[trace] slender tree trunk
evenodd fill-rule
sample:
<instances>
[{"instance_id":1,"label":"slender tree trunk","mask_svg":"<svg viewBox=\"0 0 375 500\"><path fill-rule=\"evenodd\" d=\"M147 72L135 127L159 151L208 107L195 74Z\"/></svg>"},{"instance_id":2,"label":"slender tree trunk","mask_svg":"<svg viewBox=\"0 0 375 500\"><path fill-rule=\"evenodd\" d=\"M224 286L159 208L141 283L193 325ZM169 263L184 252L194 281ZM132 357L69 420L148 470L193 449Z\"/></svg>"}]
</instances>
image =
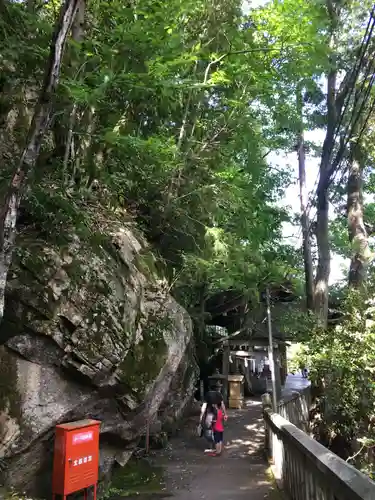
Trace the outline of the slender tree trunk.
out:
<instances>
[{"instance_id":1,"label":"slender tree trunk","mask_svg":"<svg viewBox=\"0 0 375 500\"><path fill-rule=\"evenodd\" d=\"M339 91L336 90L337 78L337 71L335 61L331 56L331 70L328 74L327 81L327 129L322 151L319 182L317 190L317 226L316 233L318 252L318 263L314 287L314 309L320 319L323 326L327 326L328 312L328 302L330 267L330 250L328 229L329 225L329 187L332 176L339 165L339 154L333 159L333 152L335 144L335 135L338 118L341 114L346 97L351 87L355 82L355 74L348 72L341 84ZM341 5L336 0L326 0L327 11L330 19L330 49L332 53L336 43L335 36L338 27Z\"/></svg>"},{"instance_id":2,"label":"slender tree trunk","mask_svg":"<svg viewBox=\"0 0 375 500\"><path fill-rule=\"evenodd\" d=\"M69 175L68 171L69 161L71 158L74 160L72 152L73 148L72 142L73 140L73 135L76 118L77 108L76 104L73 104L70 114L69 118L68 127L68 132L66 138L64 155L63 160L63 168L62 166L64 183L66 185L70 184L69 183Z\"/></svg>"},{"instance_id":3,"label":"slender tree trunk","mask_svg":"<svg viewBox=\"0 0 375 500\"><path fill-rule=\"evenodd\" d=\"M317 224L316 235L318 251L318 262L314 287L314 309L320 319L323 326L326 326L328 317L328 290L330 271L330 254L329 235L328 231L329 227L329 180L326 176L331 164L334 141L336 121L336 105L335 101L337 72L334 70L328 74L327 83L327 129L325 139L323 145L322 156L320 166L320 175L317 193Z\"/></svg>"},{"instance_id":4,"label":"slender tree trunk","mask_svg":"<svg viewBox=\"0 0 375 500\"><path fill-rule=\"evenodd\" d=\"M0 214L0 322L4 313L4 298L7 275L11 262L16 232L16 221L23 188L26 183L29 172L35 167L43 139L50 126L50 118L53 95L59 80L61 65L66 41L76 13L79 0L65 0L61 8L50 49L50 54L43 84L38 103L29 130L25 146L18 165L12 177Z\"/></svg>"},{"instance_id":5,"label":"slender tree trunk","mask_svg":"<svg viewBox=\"0 0 375 500\"><path fill-rule=\"evenodd\" d=\"M305 159L306 161L303 121L302 95L300 89L297 94L297 105L301 120L300 129L298 135L297 153L298 157L299 175L299 190L301 217L301 221L303 244L303 254L305 277L306 305L309 310L313 309L314 302L313 289L313 267L311 250L310 231L310 222L307 210L308 197L306 183L306 174Z\"/></svg>"},{"instance_id":6,"label":"slender tree trunk","mask_svg":"<svg viewBox=\"0 0 375 500\"><path fill-rule=\"evenodd\" d=\"M71 163L74 163L74 131L77 121L77 115L79 111L77 104L72 102L66 97L64 100L60 99L59 106L56 113L60 117L55 119L53 130L55 138L55 156L62 158L63 167L62 169L64 186L72 185L74 182L72 175L74 168L70 168ZM75 17L71 29L71 37L77 44L81 43L84 37L84 29L86 0L79 0ZM76 47L73 47L71 54L67 54L69 58L70 76L75 79L78 79L79 71L79 59Z\"/></svg>"},{"instance_id":7,"label":"slender tree trunk","mask_svg":"<svg viewBox=\"0 0 375 500\"><path fill-rule=\"evenodd\" d=\"M185 142L188 131L188 122L191 111L193 95L193 90L191 89L188 95L184 110L180 129L176 146L176 153L175 158L177 159L178 155L182 149ZM176 171L172 176L169 186L166 199L166 205L167 211L175 193L177 193L180 186L183 170L183 165L180 165ZM193 71L193 75L195 75L197 70L197 64L196 64Z\"/></svg>"},{"instance_id":8,"label":"slender tree trunk","mask_svg":"<svg viewBox=\"0 0 375 500\"><path fill-rule=\"evenodd\" d=\"M328 315L328 305L330 266L329 224L329 195L330 173L338 114L341 112L343 101L341 96L336 96L337 72L335 65L335 60L331 58L332 68L328 74L327 79L327 127L325 139L323 144L319 175L319 181L317 191L317 225L316 234L318 253L318 262L314 287L314 309L323 327L327 326ZM339 17L339 4L332 0L326 0L326 5L330 21L330 50L333 51L335 44L335 34L337 29Z\"/></svg>"},{"instance_id":9,"label":"slender tree trunk","mask_svg":"<svg viewBox=\"0 0 375 500\"><path fill-rule=\"evenodd\" d=\"M355 146L349 166L349 172L347 188L347 205L348 227L349 240L352 247L352 254L349 273L349 286L353 288L359 288L365 283L367 275L367 267L372 257L371 251L369 247L367 231L366 231L363 218L363 181L362 177L363 173L362 157L361 159L359 148Z\"/></svg>"}]
</instances>

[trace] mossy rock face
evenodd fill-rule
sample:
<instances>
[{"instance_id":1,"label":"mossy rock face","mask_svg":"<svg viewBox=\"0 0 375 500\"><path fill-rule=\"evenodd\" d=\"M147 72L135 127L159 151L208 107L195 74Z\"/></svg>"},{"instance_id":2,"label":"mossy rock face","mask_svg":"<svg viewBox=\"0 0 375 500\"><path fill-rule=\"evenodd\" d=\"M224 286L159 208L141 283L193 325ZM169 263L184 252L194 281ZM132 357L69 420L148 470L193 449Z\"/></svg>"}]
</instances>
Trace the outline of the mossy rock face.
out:
<instances>
[{"instance_id":1,"label":"mossy rock face","mask_svg":"<svg viewBox=\"0 0 375 500\"><path fill-rule=\"evenodd\" d=\"M164 337L165 334L172 326L161 313L159 316L151 316L142 328L142 336L141 340L130 348L124 360L120 365L121 375L121 380L128 385L130 389L135 395L137 399L142 400L148 387L156 378L165 364L168 353L168 345Z\"/></svg>"},{"instance_id":2,"label":"mossy rock face","mask_svg":"<svg viewBox=\"0 0 375 500\"><path fill-rule=\"evenodd\" d=\"M160 278L160 266L158 266L158 262L156 257L153 252L146 249L138 254L135 259L134 263L138 270L150 279L150 281L155 281Z\"/></svg>"},{"instance_id":3,"label":"mossy rock face","mask_svg":"<svg viewBox=\"0 0 375 500\"><path fill-rule=\"evenodd\" d=\"M112 236L102 239L100 244L81 240L73 234L64 239L64 245L60 247L43 240L33 233L21 234L7 285L5 315L0 327L0 341L3 345L0 357L0 434L6 438L2 451L7 457L7 469L2 478L6 485L37 496L41 484L49 484L53 445L54 428L57 423L85 418L102 420L101 474L107 474L123 450L135 445L144 432L145 422L159 419L162 423L176 417L193 392L196 373L194 360L188 347L192 339L192 323L186 311L169 295L167 286L157 271L151 251L138 242L127 227ZM162 405L164 418L157 416Z\"/></svg>"}]
</instances>

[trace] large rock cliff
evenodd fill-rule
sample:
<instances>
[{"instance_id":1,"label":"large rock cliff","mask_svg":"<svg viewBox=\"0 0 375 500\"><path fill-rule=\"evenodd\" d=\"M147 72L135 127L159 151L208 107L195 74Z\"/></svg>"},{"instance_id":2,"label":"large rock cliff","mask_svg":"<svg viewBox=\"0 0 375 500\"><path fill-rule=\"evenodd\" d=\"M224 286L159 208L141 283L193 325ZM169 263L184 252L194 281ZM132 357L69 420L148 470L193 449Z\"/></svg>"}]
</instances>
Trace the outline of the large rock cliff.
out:
<instances>
[{"instance_id":1,"label":"large rock cliff","mask_svg":"<svg viewBox=\"0 0 375 500\"><path fill-rule=\"evenodd\" d=\"M191 321L187 313L170 295L167 283L158 277L152 256L143 240L128 228L118 228L107 240L88 244L75 236L70 237L65 245L47 243L31 231L23 231L17 241L17 250L7 285L5 318L0 328L0 466L5 483L19 490L36 492L43 495L49 491L52 463L54 427L57 423L89 417L102 421L100 444L100 473L105 475L116 462L123 464L145 429L146 421L169 422L180 415L191 399L196 378L196 366L193 354Z\"/></svg>"}]
</instances>

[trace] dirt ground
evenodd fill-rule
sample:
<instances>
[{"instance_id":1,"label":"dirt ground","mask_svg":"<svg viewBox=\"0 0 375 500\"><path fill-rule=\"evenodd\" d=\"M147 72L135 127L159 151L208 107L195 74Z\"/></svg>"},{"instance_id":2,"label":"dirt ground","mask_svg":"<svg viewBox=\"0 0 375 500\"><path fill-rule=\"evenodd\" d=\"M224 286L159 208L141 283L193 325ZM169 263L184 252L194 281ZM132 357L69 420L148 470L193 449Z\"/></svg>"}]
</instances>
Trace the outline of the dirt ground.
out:
<instances>
[{"instance_id":1,"label":"dirt ground","mask_svg":"<svg viewBox=\"0 0 375 500\"><path fill-rule=\"evenodd\" d=\"M261 402L257 400L249 400L243 410L229 410L229 416L224 435L225 449L221 457L213 457L203 454L206 447L205 439L195 436L195 422L181 431L177 437L171 440L170 445L157 459L157 464L165 469L165 498L172 498L176 500L200 499L209 500L281 500L282 497L276 487L263 454L264 432L263 428Z\"/></svg>"}]
</instances>

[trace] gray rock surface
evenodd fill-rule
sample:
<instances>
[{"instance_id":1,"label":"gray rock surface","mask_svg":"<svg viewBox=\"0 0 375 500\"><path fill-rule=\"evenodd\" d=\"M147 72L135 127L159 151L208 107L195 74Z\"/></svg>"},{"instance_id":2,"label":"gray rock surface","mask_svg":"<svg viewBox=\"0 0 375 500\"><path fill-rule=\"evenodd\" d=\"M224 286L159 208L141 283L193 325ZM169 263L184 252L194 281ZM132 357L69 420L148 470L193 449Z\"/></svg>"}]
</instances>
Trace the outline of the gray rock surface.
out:
<instances>
[{"instance_id":1,"label":"gray rock surface","mask_svg":"<svg viewBox=\"0 0 375 500\"><path fill-rule=\"evenodd\" d=\"M170 424L181 415L191 400L197 373L192 344L192 323L186 311L170 296L167 283L157 273L153 256L142 238L136 238L130 228L117 228L108 241L86 244L73 235L65 245L52 245L43 241L34 233L22 233L17 242L17 251L7 285L5 318L0 327L0 456L3 482L19 490L48 495L52 465L54 426L59 423L88 417L101 420L100 471L103 476L110 471L114 463L125 463L138 439L145 431L146 421Z\"/></svg>"}]
</instances>

